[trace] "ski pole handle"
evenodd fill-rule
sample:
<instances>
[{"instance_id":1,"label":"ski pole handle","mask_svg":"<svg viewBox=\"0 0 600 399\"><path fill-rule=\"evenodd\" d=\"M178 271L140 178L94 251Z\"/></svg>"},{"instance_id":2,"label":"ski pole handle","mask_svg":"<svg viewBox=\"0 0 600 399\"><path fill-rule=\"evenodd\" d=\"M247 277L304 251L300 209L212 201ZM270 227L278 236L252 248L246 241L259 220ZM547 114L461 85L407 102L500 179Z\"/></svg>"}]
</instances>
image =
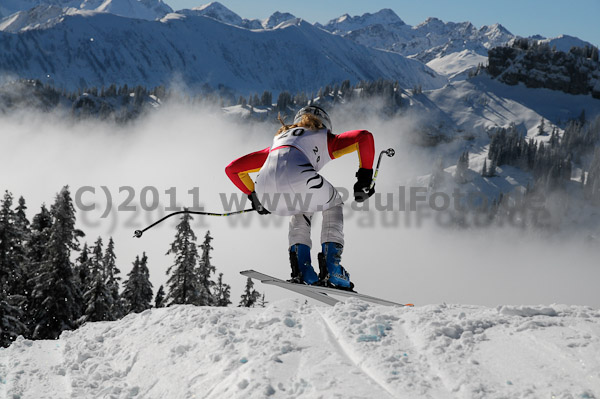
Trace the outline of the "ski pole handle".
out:
<instances>
[{"instance_id":1,"label":"ski pole handle","mask_svg":"<svg viewBox=\"0 0 600 399\"><path fill-rule=\"evenodd\" d=\"M148 230L152 228L165 220L176 215L185 213L192 214L208 216L228 216L241 214L251 212L256 209L244 209L246 210L223 213L217 213L198 211L193 211L185 210L176 212L169 214L162 218L145 228L141 230L136 230L134 233L134 237L138 238L142 237L143 233Z\"/></svg>"},{"instance_id":2,"label":"ski pole handle","mask_svg":"<svg viewBox=\"0 0 600 399\"><path fill-rule=\"evenodd\" d=\"M363 188L364 193L369 193L370 190L374 187L380 166L381 161L383 154L385 154L389 157L393 157L395 154L395 150L392 148L388 148L387 150L383 150L380 154L378 160L371 184L368 188Z\"/></svg>"}]
</instances>

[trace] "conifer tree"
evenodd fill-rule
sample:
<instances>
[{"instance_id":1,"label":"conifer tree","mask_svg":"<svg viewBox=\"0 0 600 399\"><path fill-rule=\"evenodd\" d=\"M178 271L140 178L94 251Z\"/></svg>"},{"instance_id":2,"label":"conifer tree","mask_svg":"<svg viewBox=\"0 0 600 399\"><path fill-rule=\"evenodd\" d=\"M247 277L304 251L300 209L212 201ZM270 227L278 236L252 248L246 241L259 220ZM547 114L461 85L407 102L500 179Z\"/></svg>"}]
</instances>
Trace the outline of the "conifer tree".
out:
<instances>
[{"instance_id":1,"label":"conifer tree","mask_svg":"<svg viewBox=\"0 0 600 399\"><path fill-rule=\"evenodd\" d=\"M223 273L219 273L219 277L215 286L215 291L214 295L215 301L215 306L225 307L231 304L230 297L230 285L223 283Z\"/></svg>"},{"instance_id":2,"label":"conifer tree","mask_svg":"<svg viewBox=\"0 0 600 399\"><path fill-rule=\"evenodd\" d=\"M104 256L103 251L103 239L99 236L94 244L91 251L92 255L91 260L91 272L94 276L99 273L104 281L105 275L105 271L103 265L103 260Z\"/></svg>"},{"instance_id":3,"label":"conifer tree","mask_svg":"<svg viewBox=\"0 0 600 399\"><path fill-rule=\"evenodd\" d=\"M200 298L199 294L200 288L200 284L196 270L197 263L199 258L196 243L196 236L190 226L190 220L193 220L189 213L185 213L182 217L180 222L177 226L177 231L175 239L167 253L175 255L175 263L168 268L167 273L169 277L167 282L169 290L166 300L169 306L176 304L198 304Z\"/></svg>"},{"instance_id":4,"label":"conifer tree","mask_svg":"<svg viewBox=\"0 0 600 399\"><path fill-rule=\"evenodd\" d=\"M247 278L247 280L244 293L242 294L240 302L238 306L241 307L254 307L257 303L260 297L260 293L254 289L254 284L251 278Z\"/></svg>"},{"instance_id":5,"label":"conifer tree","mask_svg":"<svg viewBox=\"0 0 600 399\"><path fill-rule=\"evenodd\" d=\"M7 347L20 335L24 334L26 330L26 326L21 321L22 314L18 307L11 304L6 296L0 291L0 347Z\"/></svg>"},{"instance_id":6,"label":"conifer tree","mask_svg":"<svg viewBox=\"0 0 600 399\"><path fill-rule=\"evenodd\" d=\"M199 283L199 300L198 305L205 306L210 306L214 305L215 299L213 298L212 289L215 284L211 279L211 275L217 270L211 263L211 259L210 252L214 249L210 244L213 238L208 230L205 235L203 243L199 246L202 251L198 265L197 272Z\"/></svg>"},{"instance_id":7,"label":"conifer tree","mask_svg":"<svg viewBox=\"0 0 600 399\"><path fill-rule=\"evenodd\" d=\"M121 278L119 277L120 271L116 265L116 256L114 250L114 242L112 237L110 237L103 259L103 263L105 276L106 286L112 297L112 306L111 313L114 320L119 319L125 315L119 292L119 281Z\"/></svg>"},{"instance_id":8,"label":"conifer tree","mask_svg":"<svg viewBox=\"0 0 600 399\"><path fill-rule=\"evenodd\" d=\"M12 194L6 191L0 207L0 289L4 298L16 293L18 284L21 279L23 266L22 261L18 259L15 253L20 241L19 231L15 223L16 217L12 208L13 202L13 198Z\"/></svg>"},{"instance_id":9,"label":"conifer tree","mask_svg":"<svg viewBox=\"0 0 600 399\"><path fill-rule=\"evenodd\" d=\"M85 308L82 316L79 320L80 324L87 322L106 321L115 320L111 312L113 303L112 302L112 296L105 284L101 273L96 272L92 274L90 286L84 295Z\"/></svg>"},{"instance_id":10,"label":"conifer tree","mask_svg":"<svg viewBox=\"0 0 600 399\"><path fill-rule=\"evenodd\" d=\"M149 271L147 265L147 257L144 252L141 261L138 255L133 263L133 267L131 271L128 275L128 279L124 283L125 287L122 296L125 303L125 311L127 314L132 313L140 313L147 309L151 308L151 302L153 298L152 285L149 280Z\"/></svg>"},{"instance_id":11,"label":"conifer tree","mask_svg":"<svg viewBox=\"0 0 600 399\"><path fill-rule=\"evenodd\" d=\"M165 294L164 290L163 285L161 285L158 290L155 297L155 308L161 308L165 306L164 302L165 300Z\"/></svg>"},{"instance_id":12,"label":"conifer tree","mask_svg":"<svg viewBox=\"0 0 600 399\"><path fill-rule=\"evenodd\" d=\"M90 259L90 274L89 283L86 287L83 297L84 303L83 315L79 321L82 324L86 322L106 321L115 320L114 314L112 313L113 301L112 296L106 285L106 270L104 264L105 256L103 250L103 241L101 237L98 237L92 248L92 255Z\"/></svg>"},{"instance_id":13,"label":"conifer tree","mask_svg":"<svg viewBox=\"0 0 600 399\"><path fill-rule=\"evenodd\" d=\"M29 235L29 240L26 245L27 260L26 267L26 272L27 278L25 282L27 299L23 307L23 316L27 330L25 334L27 338L32 338L34 327L33 291L35 286L35 279L39 274L42 261L44 258L44 253L48 245L52 223L52 217L49 211L43 203L40 212L33 217L30 228ZM80 288L78 283L79 292L83 292Z\"/></svg>"},{"instance_id":14,"label":"conifer tree","mask_svg":"<svg viewBox=\"0 0 600 399\"><path fill-rule=\"evenodd\" d=\"M55 202L51 208L52 224L49 228L49 237L39 269L33 279L32 303L31 307L33 314L33 338L40 339L56 339L62 331L75 328L80 314L81 293L75 283L70 257L72 251L79 250L78 239L84 234L75 228L75 212L68 186L65 186L57 196Z\"/></svg>"},{"instance_id":15,"label":"conifer tree","mask_svg":"<svg viewBox=\"0 0 600 399\"><path fill-rule=\"evenodd\" d=\"M86 242L83 247L81 251L80 255L76 260L74 271L75 271L75 276L78 280L79 284L82 288L82 292L85 292L86 288L91 284L91 264L90 251Z\"/></svg>"},{"instance_id":16,"label":"conifer tree","mask_svg":"<svg viewBox=\"0 0 600 399\"><path fill-rule=\"evenodd\" d=\"M25 248L28 222L24 214L25 206L23 198L20 198L16 214L12 209L12 195L6 190L0 209L0 347L7 347L19 335L26 334L26 326L22 321L26 322L26 316L21 309L27 308L26 299L26 277L25 267L26 263Z\"/></svg>"},{"instance_id":17,"label":"conifer tree","mask_svg":"<svg viewBox=\"0 0 600 399\"><path fill-rule=\"evenodd\" d=\"M15 225L18 235L18 241L15 249L14 249L17 260L22 266L22 270L25 275L21 277L22 281L26 279L27 268L26 267L27 259L26 248L30 238L30 223L25 212L27 208L25 203L25 199L21 196L18 201L18 205L15 209Z\"/></svg>"},{"instance_id":18,"label":"conifer tree","mask_svg":"<svg viewBox=\"0 0 600 399\"><path fill-rule=\"evenodd\" d=\"M538 125L538 136L542 136L545 135L545 122L543 117L540 122L540 125Z\"/></svg>"}]
</instances>

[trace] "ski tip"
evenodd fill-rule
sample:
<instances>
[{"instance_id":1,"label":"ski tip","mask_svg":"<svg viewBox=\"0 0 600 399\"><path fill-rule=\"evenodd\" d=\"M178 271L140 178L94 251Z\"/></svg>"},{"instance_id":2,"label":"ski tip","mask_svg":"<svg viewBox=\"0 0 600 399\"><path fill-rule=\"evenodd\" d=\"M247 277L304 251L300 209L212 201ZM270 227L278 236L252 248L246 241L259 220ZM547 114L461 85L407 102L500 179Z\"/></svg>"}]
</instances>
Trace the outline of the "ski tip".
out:
<instances>
[{"instance_id":1,"label":"ski tip","mask_svg":"<svg viewBox=\"0 0 600 399\"><path fill-rule=\"evenodd\" d=\"M414 307L415 305L411 303L407 304L404 304L404 306L409 307Z\"/></svg>"}]
</instances>

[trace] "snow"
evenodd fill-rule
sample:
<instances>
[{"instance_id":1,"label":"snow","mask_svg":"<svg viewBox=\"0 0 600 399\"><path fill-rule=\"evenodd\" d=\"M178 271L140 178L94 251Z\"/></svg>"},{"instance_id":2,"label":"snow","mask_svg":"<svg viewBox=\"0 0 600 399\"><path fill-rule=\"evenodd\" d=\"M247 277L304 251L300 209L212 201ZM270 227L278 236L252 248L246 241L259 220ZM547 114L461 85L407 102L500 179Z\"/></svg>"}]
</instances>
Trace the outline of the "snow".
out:
<instances>
[{"instance_id":1,"label":"snow","mask_svg":"<svg viewBox=\"0 0 600 399\"><path fill-rule=\"evenodd\" d=\"M22 30L35 29L39 28L44 24L63 15L71 10L64 9L60 7L49 5L41 5L25 11L18 12L0 20L0 31L9 32L17 32Z\"/></svg>"},{"instance_id":2,"label":"snow","mask_svg":"<svg viewBox=\"0 0 600 399\"><path fill-rule=\"evenodd\" d=\"M0 5L0 18L7 17L15 13L27 11L37 7L46 7L51 6L66 9L73 8L83 10L105 12L129 18L152 20L158 19L173 11L170 7L161 0L3 0L3 5Z\"/></svg>"},{"instance_id":3,"label":"snow","mask_svg":"<svg viewBox=\"0 0 600 399\"><path fill-rule=\"evenodd\" d=\"M147 398L305 398L328 397L377 398L527 398L592 398L600 396L600 311L588 307L559 305L543 306L509 306L489 307L442 304L411 308L380 307L352 299L329 308L288 299L254 309L181 306L150 310L113 322L90 323L73 332L64 332L58 341L29 341L19 338L9 349L0 349L0 396L15 398L103 397L120 398L142 397Z\"/></svg>"},{"instance_id":4,"label":"snow","mask_svg":"<svg viewBox=\"0 0 600 399\"><path fill-rule=\"evenodd\" d=\"M393 11L384 9L377 13L351 17L347 14L326 24L322 27L331 32L348 38L366 46L388 50L426 62L458 52L469 50L487 58L487 49L507 43L515 37L500 24L482 27L478 29L469 22L456 23L442 21L436 18L430 18L416 26L411 26L404 23Z\"/></svg>"},{"instance_id":5,"label":"snow","mask_svg":"<svg viewBox=\"0 0 600 399\"><path fill-rule=\"evenodd\" d=\"M551 48L555 46L558 51L568 52L573 47L594 47L591 43L582 40L576 37L571 36L567 35L559 35L558 37L554 38L539 40L540 43L547 43Z\"/></svg>"},{"instance_id":6,"label":"snow","mask_svg":"<svg viewBox=\"0 0 600 399\"><path fill-rule=\"evenodd\" d=\"M487 63L487 57L479 54L471 50L463 50L463 51L452 53L448 55L439 57L427 63L426 65L442 75L447 75L451 81L454 80L465 80L468 75L468 72L476 68L479 64L486 65Z\"/></svg>"},{"instance_id":7,"label":"snow","mask_svg":"<svg viewBox=\"0 0 600 399\"><path fill-rule=\"evenodd\" d=\"M488 130L500 127L507 127L512 123L524 130L529 138L537 136L537 129L542 118L549 123L545 130L550 131L553 124L563 124L567 121L578 117L582 111L591 116L600 114L600 102L587 95L573 95L547 89L530 89L521 84L513 86L503 84L484 75L464 81L452 82L442 88L425 92L421 95L409 97L413 108L423 110L430 115L436 114L435 121L444 123L444 134L450 136L460 134L473 135L477 137L487 136Z\"/></svg>"},{"instance_id":8,"label":"snow","mask_svg":"<svg viewBox=\"0 0 600 399\"><path fill-rule=\"evenodd\" d=\"M370 26L377 25L384 25L395 24L404 25L404 23L392 9L383 9L373 14L366 13L361 16L356 16L352 17L347 14L345 14L338 18L329 21L324 27L326 29L334 33L342 34L357 30L363 29Z\"/></svg>"},{"instance_id":9,"label":"snow","mask_svg":"<svg viewBox=\"0 0 600 399\"><path fill-rule=\"evenodd\" d=\"M438 88L448 81L423 64L394 53L368 48L327 32L299 19L289 20L278 25L276 29L247 30L206 17L189 15L185 18L176 18L171 14L159 21L147 21L140 19L129 19L106 13L94 12L86 15L66 15L45 29L15 33L0 32L0 42L6 50L0 60L0 68L5 72L46 82L46 75L53 76L54 85L72 90L81 87L120 85L143 85L150 87L169 84L176 80L183 82L193 90L205 84L215 87L222 84L244 95L270 90L276 97L280 91L317 90L323 86L348 79L352 81L384 79L398 80L404 87ZM40 54L29 62L23 62L22 51ZM289 59L290 49L305 56L299 59Z\"/></svg>"}]
</instances>

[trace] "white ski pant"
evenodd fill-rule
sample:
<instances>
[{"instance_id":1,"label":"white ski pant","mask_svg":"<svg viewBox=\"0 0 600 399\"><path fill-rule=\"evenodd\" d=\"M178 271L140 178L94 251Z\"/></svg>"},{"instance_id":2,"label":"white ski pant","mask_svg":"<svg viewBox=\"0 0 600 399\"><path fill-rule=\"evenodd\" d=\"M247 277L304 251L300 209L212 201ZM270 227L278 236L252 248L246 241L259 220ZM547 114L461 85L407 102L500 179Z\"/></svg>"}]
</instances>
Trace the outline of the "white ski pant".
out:
<instances>
[{"instance_id":1,"label":"white ski pant","mask_svg":"<svg viewBox=\"0 0 600 399\"><path fill-rule=\"evenodd\" d=\"M335 187L319 174L300 150L292 147L285 147L272 151L265 162L256 179L255 188L258 198L262 205L274 215L291 215L289 238L290 246L296 244L304 244L312 247L311 243L310 232L312 216L315 212L323 212L323 222L321 236L321 242L335 242L343 245L343 220L342 199Z\"/></svg>"},{"instance_id":2,"label":"white ski pant","mask_svg":"<svg viewBox=\"0 0 600 399\"><path fill-rule=\"evenodd\" d=\"M341 205L323 211L323 218L321 232L321 243L332 242L338 243L344 246L343 221L343 209ZM297 244L303 244L312 248L311 233L312 213L295 214L291 218L289 226L289 246Z\"/></svg>"}]
</instances>

